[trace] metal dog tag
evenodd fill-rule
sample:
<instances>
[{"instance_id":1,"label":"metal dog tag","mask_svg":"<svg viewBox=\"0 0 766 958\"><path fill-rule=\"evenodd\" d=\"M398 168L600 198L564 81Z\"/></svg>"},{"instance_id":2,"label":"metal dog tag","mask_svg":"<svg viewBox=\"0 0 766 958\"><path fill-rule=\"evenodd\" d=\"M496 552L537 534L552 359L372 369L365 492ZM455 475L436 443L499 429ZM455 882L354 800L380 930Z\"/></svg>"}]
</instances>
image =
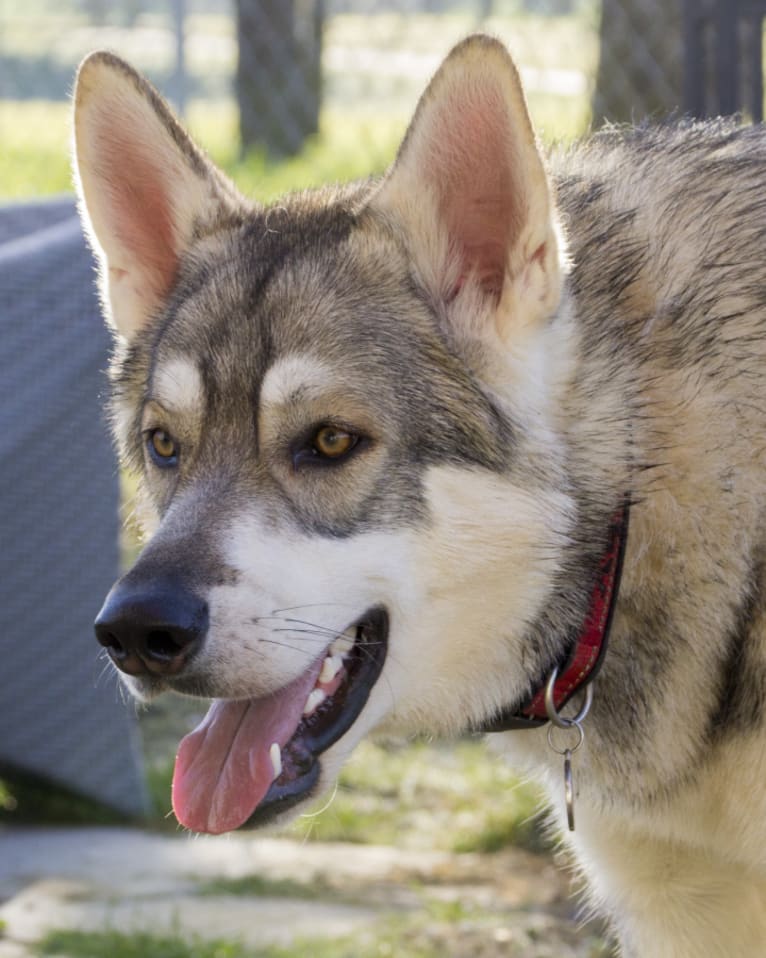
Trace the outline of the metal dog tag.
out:
<instances>
[{"instance_id":1,"label":"metal dog tag","mask_svg":"<svg viewBox=\"0 0 766 958\"><path fill-rule=\"evenodd\" d=\"M572 759L573 755L581 746L584 740L584 734L581 723L587 715L592 702L593 686L589 685L585 691L585 702L577 715L573 718L564 717L557 711L553 702L553 689L557 673L555 668L547 684L545 701L547 714L551 724L548 729L548 744L553 751L564 757L564 773L565 801L569 832L575 832L575 817L574 813L575 793ZM558 729L564 734L575 733L576 741L568 747L555 744L554 735Z\"/></svg>"},{"instance_id":2,"label":"metal dog tag","mask_svg":"<svg viewBox=\"0 0 766 958\"><path fill-rule=\"evenodd\" d=\"M572 750L566 749L564 755L565 798L569 831L573 833L575 829L574 806L574 788L572 766Z\"/></svg>"}]
</instances>

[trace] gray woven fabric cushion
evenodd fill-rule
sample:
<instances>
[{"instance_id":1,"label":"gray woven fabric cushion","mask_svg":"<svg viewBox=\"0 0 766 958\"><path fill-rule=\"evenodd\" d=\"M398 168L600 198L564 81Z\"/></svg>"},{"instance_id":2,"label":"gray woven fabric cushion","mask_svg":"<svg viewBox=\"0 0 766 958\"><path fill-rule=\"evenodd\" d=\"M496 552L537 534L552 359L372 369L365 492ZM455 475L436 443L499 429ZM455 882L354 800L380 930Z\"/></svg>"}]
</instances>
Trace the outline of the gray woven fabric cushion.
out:
<instances>
[{"instance_id":1,"label":"gray woven fabric cushion","mask_svg":"<svg viewBox=\"0 0 766 958\"><path fill-rule=\"evenodd\" d=\"M111 668L107 668L93 636L92 621L118 571L118 475L99 398L105 393L109 336L99 315L92 258L83 240L71 197L0 209L0 601L0 762L45 776L131 815L145 811L147 800L134 707L125 702Z\"/></svg>"}]
</instances>

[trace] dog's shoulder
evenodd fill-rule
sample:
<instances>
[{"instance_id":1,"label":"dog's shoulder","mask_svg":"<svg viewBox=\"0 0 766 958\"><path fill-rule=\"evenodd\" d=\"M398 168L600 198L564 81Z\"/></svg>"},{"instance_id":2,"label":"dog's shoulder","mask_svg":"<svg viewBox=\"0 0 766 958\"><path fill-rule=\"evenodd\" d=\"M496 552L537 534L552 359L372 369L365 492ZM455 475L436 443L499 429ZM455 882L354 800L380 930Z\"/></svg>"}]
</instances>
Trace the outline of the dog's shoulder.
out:
<instances>
[{"instance_id":1,"label":"dog's shoulder","mask_svg":"<svg viewBox=\"0 0 766 958\"><path fill-rule=\"evenodd\" d=\"M766 129L721 119L712 121L679 120L665 124L607 128L577 144L550 154L550 168L573 267L572 284L576 295L592 308L602 300L605 308L644 319L659 312L688 313L704 302L722 302L736 292L754 288L752 283L766 281L766 267L760 252L764 216L763 173L766 168ZM748 303L751 317L763 312L760 302Z\"/></svg>"}]
</instances>

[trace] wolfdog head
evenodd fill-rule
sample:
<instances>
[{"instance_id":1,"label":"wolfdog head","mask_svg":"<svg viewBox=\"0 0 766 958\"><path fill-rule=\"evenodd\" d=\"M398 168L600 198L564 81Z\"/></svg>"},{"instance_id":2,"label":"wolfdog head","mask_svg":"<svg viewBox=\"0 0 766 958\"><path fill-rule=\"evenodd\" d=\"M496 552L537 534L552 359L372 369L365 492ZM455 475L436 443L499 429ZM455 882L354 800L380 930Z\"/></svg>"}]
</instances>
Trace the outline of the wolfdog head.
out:
<instances>
[{"instance_id":1,"label":"wolfdog head","mask_svg":"<svg viewBox=\"0 0 766 958\"><path fill-rule=\"evenodd\" d=\"M276 817L327 788L358 741L373 728L451 733L479 724L526 695L560 656L569 624L583 612L574 596L582 575L567 552L576 520L560 443L575 340L565 286L566 260L546 170L535 142L516 70L500 43L475 36L453 50L425 92L390 172L379 181L288 196L273 206L247 202L189 139L154 90L127 65L109 53L94 53L82 64L77 81L75 123L77 180L85 226L98 259L104 309L115 335L112 418L121 457L142 476L142 504L150 536L137 563L112 589L97 620L96 633L133 693L146 700L166 690L214 699L208 716L180 746L172 792L178 819L193 830L219 832Z\"/></svg>"}]
</instances>

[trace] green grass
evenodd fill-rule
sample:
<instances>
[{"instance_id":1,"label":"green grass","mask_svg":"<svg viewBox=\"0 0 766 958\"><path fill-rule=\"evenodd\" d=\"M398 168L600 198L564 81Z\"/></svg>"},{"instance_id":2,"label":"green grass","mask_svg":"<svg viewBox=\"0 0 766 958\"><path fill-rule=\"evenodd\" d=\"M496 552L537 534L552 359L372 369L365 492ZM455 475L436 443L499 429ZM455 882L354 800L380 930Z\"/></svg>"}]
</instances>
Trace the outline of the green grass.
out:
<instances>
[{"instance_id":1,"label":"green grass","mask_svg":"<svg viewBox=\"0 0 766 958\"><path fill-rule=\"evenodd\" d=\"M197 936L187 937L139 932L127 934L115 931L92 932L57 930L50 932L43 941L32 947L34 956L63 958L200 958L439 958L467 954L471 939L484 942L480 954L529 954L523 943L515 939L511 952L498 942L498 952L485 950L492 928L506 930L504 916L464 906L457 902L435 903L427 915L387 915L374 925L350 937L325 939L320 937L297 941L289 946L267 945L254 947L229 939L204 940ZM596 935L589 940L589 954L594 958L607 958L613 954L609 944ZM457 932L468 930L468 937L462 946ZM535 938L530 932L529 946L533 945ZM543 954L538 948L533 948L534 954Z\"/></svg>"},{"instance_id":2,"label":"green grass","mask_svg":"<svg viewBox=\"0 0 766 958\"><path fill-rule=\"evenodd\" d=\"M334 887L321 876L312 876L310 881L304 882L288 879L265 878L261 875L254 874L235 878L220 877L200 884L196 889L197 894L209 896L228 895L263 898L286 898L296 900L332 899L336 904L339 900L349 901L347 897L339 894Z\"/></svg>"},{"instance_id":3,"label":"green grass","mask_svg":"<svg viewBox=\"0 0 766 958\"><path fill-rule=\"evenodd\" d=\"M510 951L498 941L497 951L485 950L492 938L492 928L507 931L507 914L464 905L457 901L441 901L433 900L423 912L407 914L382 913L379 921L351 936L326 939L318 936L308 940L297 940L289 946L272 945L248 946L237 940L225 939L206 940L199 937L139 932L126 934L112 930L93 932L53 930L37 945L32 946L34 955L61 958L204 958L448 958L466 954L478 947L477 954L519 955L544 953L535 945L534 929L529 930L528 950L522 938L516 938ZM588 954L593 958L608 958L614 954L608 942L595 933L588 941Z\"/></svg>"},{"instance_id":4,"label":"green grass","mask_svg":"<svg viewBox=\"0 0 766 958\"><path fill-rule=\"evenodd\" d=\"M342 772L334 798L322 802L317 810L298 819L289 829L294 836L305 840L384 844L413 849L435 849L460 852L495 851L513 844L536 852L549 846L539 816L546 805L538 789L522 782L505 760L492 754L483 741L467 738L456 743L414 743L409 745L388 747L368 741L361 743Z\"/></svg>"},{"instance_id":5,"label":"green grass","mask_svg":"<svg viewBox=\"0 0 766 958\"><path fill-rule=\"evenodd\" d=\"M237 942L222 940L185 939L174 935L156 935L144 932L123 933L115 931L89 932L62 929L50 932L36 947L36 954L43 956L65 956L69 958L139 958L277 958L276 954L272 955L267 951L254 952Z\"/></svg>"},{"instance_id":6,"label":"green grass","mask_svg":"<svg viewBox=\"0 0 766 958\"><path fill-rule=\"evenodd\" d=\"M72 190L72 182L69 168L68 125L68 109L65 104L39 101L19 102L0 99L0 141L3 145L0 151L0 199L16 199L55 194Z\"/></svg>"},{"instance_id":7,"label":"green grass","mask_svg":"<svg viewBox=\"0 0 766 958\"><path fill-rule=\"evenodd\" d=\"M395 958L442 958L444 949L422 939L413 923L394 919L386 923L386 928L349 938L325 940L320 938L296 943L289 947L276 946L250 947L236 941L222 939L206 940L194 937L188 939L171 935L155 935L144 932L125 934L117 931L89 932L62 930L53 930L35 948L35 955L62 958L168 958Z\"/></svg>"}]
</instances>

